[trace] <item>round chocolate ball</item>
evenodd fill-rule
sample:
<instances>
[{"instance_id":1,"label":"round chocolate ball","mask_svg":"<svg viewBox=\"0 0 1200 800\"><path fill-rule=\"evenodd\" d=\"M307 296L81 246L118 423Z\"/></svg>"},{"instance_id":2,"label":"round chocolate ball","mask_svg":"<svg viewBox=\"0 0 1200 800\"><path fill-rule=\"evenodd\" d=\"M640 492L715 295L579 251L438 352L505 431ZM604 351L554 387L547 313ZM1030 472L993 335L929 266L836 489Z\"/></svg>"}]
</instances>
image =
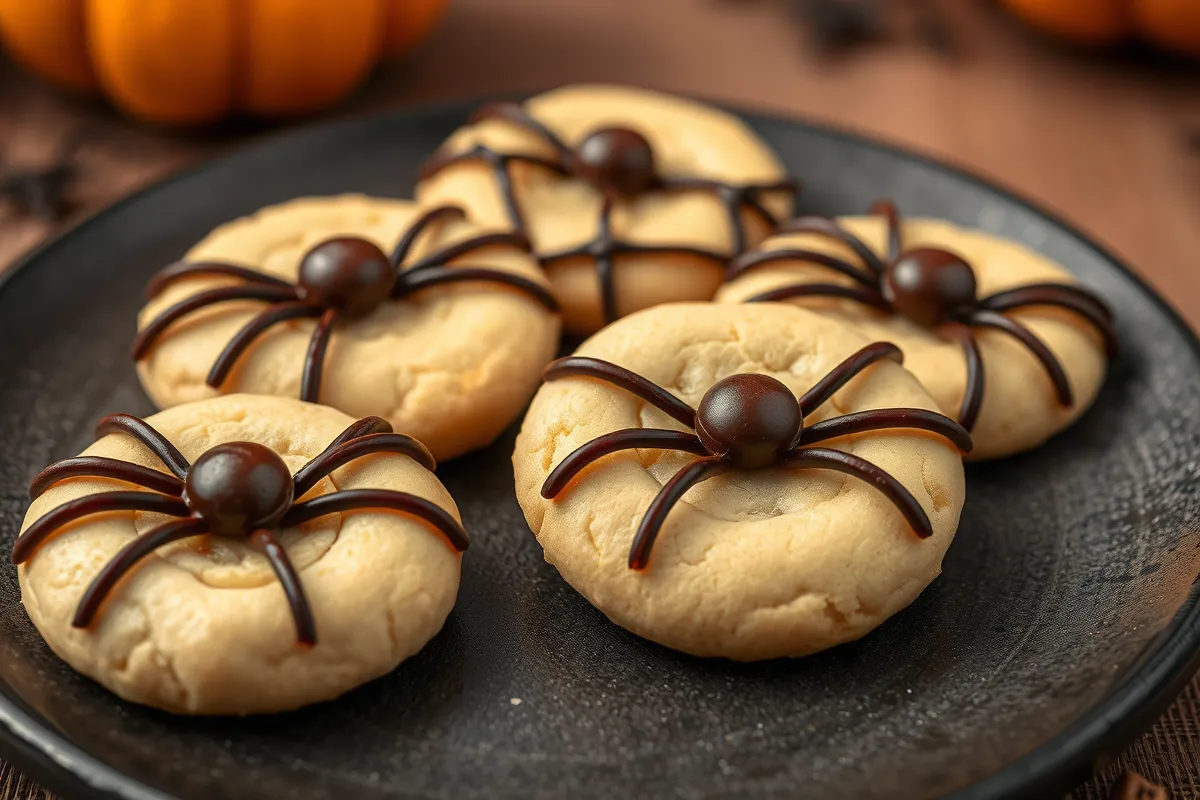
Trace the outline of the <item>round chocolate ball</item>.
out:
<instances>
[{"instance_id":1,"label":"round chocolate ball","mask_svg":"<svg viewBox=\"0 0 1200 800\"><path fill-rule=\"evenodd\" d=\"M726 456L737 468L757 468L777 463L784 459L803 424L803 418L797 399L788 387L772 377L758 374L737 374L717 382L705 394L697 410L696 430L703 444L712 454Z\"/></svg>"},{"instance_id":2,"label":"round chocolate ball","mask_svg":"<svg viewBox=\"0 0 1200 800\"><path fill-rule=\"evenodd\" d=\"M388 299L395 280L395 273L386 254L373 243L356 237L341 237L327 240L318 244L306 253L301 261L298 280L306 300L328 307L340 309L350 316L361 316L371 312Z\"/></svg>"},{"instance_id":3,"label":"round chocolate ball","mask_svg":"<svg viewBox=\"0 0 1200 800\"><path fill-rule=\"evenodd\" d=\"M579 177L591 183L602 191L628 196L637 195L653 187L657 180L653 150L648 140L638 132L626 128L613 127L599 129L586 136L576 149L571 170Z\"/></svg>"},{"instance_id":4,"label":"round chocolate ball","mask_svg":"<svg viewBox=\"0 0 1200 800\"><path fill-rule=\"evenodd\" d=\"M290 470L279 455L263 445L250 442L231 442L213 447L196 459L186 477L184 498L190 509L207 523L211 533L226 536L244 536L260 528L274 528L289 509L293 499L294 483Z\"/></svg>"},{"instance_id":5,"label":"round chocolate ball","mask_svg":"<svg viewBox=\"0 0 1200 800\"><path fill-rule=\"evenodd\" d=\"M903 253L885 269L882 288L883 295L892 305L896 312L925 327L932 327L949 318L957 311L975 304L977 287L974 272L968 263L956 254L936 248L916 248Z\"/></svg>"}]
</instances>

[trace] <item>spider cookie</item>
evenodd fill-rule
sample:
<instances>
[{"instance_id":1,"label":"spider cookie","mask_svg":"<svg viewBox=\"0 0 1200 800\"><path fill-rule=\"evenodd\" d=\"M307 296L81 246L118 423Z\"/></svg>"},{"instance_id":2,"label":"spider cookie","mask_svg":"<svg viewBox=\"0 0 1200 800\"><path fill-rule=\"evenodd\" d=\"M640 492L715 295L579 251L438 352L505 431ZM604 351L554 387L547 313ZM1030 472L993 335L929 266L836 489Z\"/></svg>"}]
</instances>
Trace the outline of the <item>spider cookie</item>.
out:
<instances>
[{"instance_id":1,"label":"spider cookie","mask_svg":"<svg viewBox=\"0 0 1200 800\"><path fill-rule=\"evenodd\" d=\"M448 459L490 443L515 417L536 388L541 370L556 352L560 325L556 302L522 235L481 231L455 206L441 206L422 212L411 202L348 195L301 199L268 208L218 228L184 257L152 278L133 349L144 389L161 408L229 392L273 395L326 404L357 417L377 415L426 443L437 459Z\"/></svg>"},{"instance_id":2,"label":"spider cookie","mask_svg":"<svg viewBox=\"0 0 1200 800\"><path fill-rule=\"evenodd\" d=\"M957 526L965 493L961 452L970 449L970 436L940 412L916 379L900 365L901 353L892 344L871 342L837 322L785 305L668 304L634 314L593 335L575 355L552 363L524 421L513 458L518 500L550 563L609 619L639 635L694 655L749 660L806 655L862 636L908 604L935 578Z\"/></svg>"},{"instance_id":3,"label":"spider cookie","mask_svg":"<svg viewBox=\"0 0 1200 800\"><path fill-rule=\"evenodd\" d=\"M907 367L919 378L941 408L971 431L975 445L971 458L998 458L1033 448L1076 420L1095 399L1117 343L1112 315L1100 297L1074 284L1070 273L1018 243L932 219L901 220L893 203L881 200L872 207L872 216L839 218L802 217L783 223L783 233L734 261L717 299L724 302L784 302L801 304L856 327L869 337L893 342L905 352Z\"/></svg>"},{"instance_id":4,"label":"spider cookie","mask_svg":"<svg viewBox=\"0 0 1200 800\"><path fill-rule=\"evenodd\" d=\"M670 301L711 299L728 258L767 236L777 219L790 213L796 187L772 152L739 119L702 104L645 90L612 86L568 86L532 98L523 103L502 102L484 106L429 159L422 171L416 195L423 204L458 203L467 207L475 220L528 234L563 306L565 328L574 333L589 333L629 312Z\"/></svg>"},{"instance_id":5,"label":"spider cookie","mask_svg":"<svg viewBox=\"0 0 1200 800\"><path fill-rule=\"evenodd\" d=\"M96 433L101 438L80 456L53 464L35 478L29 491L33 501L13 550L25 608L50 647L73 667L128 700L186 714L246 714L286 710L335 697L390 670L420 649L441 627L456 599L462 551L469 545L453 500L431 472L435 463L426 448L376 416L356 421L333 409L283 398L234 395L174 407L145 420L119 414L104 419Z\"/></svg>"}]
</instances>

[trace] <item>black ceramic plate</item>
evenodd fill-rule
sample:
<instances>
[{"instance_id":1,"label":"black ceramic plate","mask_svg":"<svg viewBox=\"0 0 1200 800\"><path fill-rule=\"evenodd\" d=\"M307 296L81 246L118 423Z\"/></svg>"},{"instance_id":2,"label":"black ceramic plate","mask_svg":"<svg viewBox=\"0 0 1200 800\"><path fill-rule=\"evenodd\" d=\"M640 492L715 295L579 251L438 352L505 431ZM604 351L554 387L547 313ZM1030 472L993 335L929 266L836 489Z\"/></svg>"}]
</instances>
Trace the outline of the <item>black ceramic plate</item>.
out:
<instances>
[{"instance_id":1,"label":"black ceramic plate","mask_svg":"<svg viewBox=\"0 0 1200 800\"><path fill-rule=\"evenodd\" d=\"M1064 224L984 182L921 158L826 129L752 116L748 119L807 183L803 208L831 214L861 211L878 194L892 195L907 214L937 215L1018 239L1062 263L1110 299L1118 314L1123 350L1096 405L1080 423L1032 454L968 469L968 503L942 575L913 605L861 641L808 659L748 665L694 659L648 643L610 624L545 565L514 498L509 458L513 436L440 469L473 534L457 606L441 634L399 670L334 702L269 719L181 719L124 703L63 665L44 645L19 604L15 570L0 569L0 729L4 756L67 795L130 798L315 798L580 796L779 797L1030 797L1063 792L1150 723L1198 666L1200 595L1192 586L1200 559L1200 349L1179 320L1115 259ZM32 255L0 288L0 547L7 553L26 506L25 487L40 466L85 447L97 418L112 411L151 412L126 355L144 280L220 222L292 196L353 190L404 196L420 159L465 118L469 105L340 122L288 135L193 171L123 202Z\"/></svg>"}]
</instances>

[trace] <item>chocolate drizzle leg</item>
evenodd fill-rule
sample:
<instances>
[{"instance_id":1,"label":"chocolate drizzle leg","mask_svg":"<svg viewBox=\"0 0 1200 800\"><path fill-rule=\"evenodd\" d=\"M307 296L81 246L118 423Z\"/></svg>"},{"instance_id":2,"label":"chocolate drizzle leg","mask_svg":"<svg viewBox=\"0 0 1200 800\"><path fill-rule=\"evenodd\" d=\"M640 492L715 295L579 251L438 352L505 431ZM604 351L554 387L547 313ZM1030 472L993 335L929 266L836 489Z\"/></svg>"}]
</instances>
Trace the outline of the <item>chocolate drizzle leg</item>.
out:
<instances>
[{"instance_id":1,"label":"chocolate drizzle leg","mask_svg":"<svg viewBox=\"0 0 1200 800\"><path fill-rule=\"evenodd\" d=\"M538 136L556 150L556 157L548 158L527 154L512 154L497 152L482 144L462 153L452 154L444 152L437 152L420 167L418 180L426 180L446 168L459 163L481 162L490 168L501 191L511 227L528 236L525 220L513 186L510 165L514 163L529 164L559 175L568 175L566 164L570 150L558 137L526 113L518 103L500 102L483 106L470 117L469 124L475 124L490 119L500 119L526 129Z\"/></svg>"},{"instance_id":2,"label":"chocolate drizzle leg","mask_svg":"<svg viewBox=\"0 0 1200 800\"><path fill-rule=\"evenodd\" d=\"M161 546L204 533L205 524L202 520L189 517L162 524L135 538L122 548L102 569L91 582L85 591L73 617L72 627L85 628L91 624L105 599L122 576L137 563Z\"/></svg>"},{"instance_id":3,"label":"chocolate drizzle leg","mask_svg":"<svg viewBox=\"0 0 1200 800\"><path fill-rule=\"evenodd\" d=\"M131 436L150 450L180 480L186 478L190 466L188 461L173 444L145 421L128 414L113 414L102 420L96 427L95 436L99 438L116 433L122 433Z\"/></svg>"},{"instance_id":4,"label":"chocolate drizzle leg","mask_svg":"<svg viewBox=\"0 0 1200 800\"><path fill-rule=\"evenodd\" d=\"M869 209L870 214L884 217L887 233L887 261L892 262L898 258L903 248L901 232L901 226L898 209L892 201L885 199L880 199L872 203ZM869 248L864 248L867 252L871 252ZM863 252L856 248L856 252Z\"/></svg>"},{"instance_id":5,"label":"chocolate drizzle leg","mask_svg":"<svg viewBox=\"0 0 1200 800\"><path fill-rule=\"evenodd\" d=\"M824 236L850 248L862 262L862 266L832 255L795 247L746 254L732 261L725 276L729 281L752 269L783 262L802 262L829 269L856 282L854 286L817 281L788 284L747 298L747 302L764 302L806 297L823 297L850 300L889 314L901 316L936 333L940 338L960 344L966 365L966 381L957 420L969 431L977 424L984 394L985 372L975 329L988 328L1006 333L1022 344L1040 363L1051 382L1057 402L1067 408L1074 402L1065 370L1053 352L1027 326L1001 313L1039 307L1058 308L1077 315L1099 333L1109 359L1116 355L1117 341L1113 314L1099 296L1074 285L1046 282L1022 285L979 298L974 271L961 256L943 249L929 247L903 248L901 217L892 201L880 200L871 205L871 213L883 216L887 231L887 252L885 260L873 252L861 240L829 218L803 217L781 223L780 231Z\"/></svg>"},{"instance_id":6,"label":"chocolate drizzle leg","mask_svg":"<svg viewBox=\"0 0 1200 800\"><path fill-rule=\"evenodd\" d=\"M969 326L959 322L946 322L938 329L944 338L958 341L963 352L966 369L963 395L957 418L964 428L972 430L978 418L984 394L984 375L982 357L977 339Z\"/></svg>"},{"instance_id":7,"label":"chocolate drizzle leg","mask_svg":"<svg viewBox=\"0 0 1200 800\"><path fill-rule=\"evenodd\" d=\"M551 157L499 152L481 144L461 153L436 152L420 169L420 180L428 179L452 165L468 162L482 162L491 168L504 200L511 227L526 237L530 234L512 182L511 163L528 163L558 175L590 184L603 196L594 239L578 246L538 256L545 268L567 259L586 257L593 259L605 323L619 317L614 277L615 263L620 254L639 254L693 256L721 265L745 250L748 238L741 211L747 210L759 217L767 228L773 229L779 221L761 200L765 193L786 192L795 197L800 184L793 178L759 184L732 184L706 178L662 175L657 168L652 143L640 133L627 127L602 127L590 132L573 148L516 103L502 102L483 106L468 120L472 125L487 120L501 120L532 133L555 152ZM687 191L712 191L726 211L730 231L731 254L691 247L643 244L625 241L613 236L611 218L615 203L630 201L651 192L682 192Z\"/></svg>"},{"instance_id":8,"label":"chocolate drizzle leg","mask_svg":"<svg viewBox=\"0 0 1200 800\"><path fill-rule=\"evenodd\" d=\"M318 402L325 361L325 356L334 326L338 320L339 310L330 308L324 311L313 331L306 354L302 373L300 399L307 402Z\"/></svg>"},{"instance_id":9,"label":"chocolate drizzle leg","mask_svg":"<svg viewBox=\"0 0 1200 800\"><path fill-rule=\"evenodd\" d=\"M1023 325L1012 319L991 311L980 311L971 316L971 324L978 327L988 327L1007 333L1023 344L1042 364L1053 384L1059 403L1064 407L1070 407L1073 403L1073 397L1067 376L1061 364L1044 342Z\"/></svg>"},{"instance_id":10,"label":"chocolate drizzle leg","mask_svg":"<svg viewBox=\"0 0 1200 800\"><path fill-rule=\"evenodd\" d=\"M30 501L35 500L54 484L66 479L79 477L116 479L139 487L166 494L181 494L182 482L175 476L139 465L104 457L85 456L62 460L46 468L32 480L29 490Z\"/></svg>"},{"instance_id":11,"label":"chocolate drizzle leg","mask_svg":"<svg viewBox=\"0 0 1200 800\"><path fill-rule=\"evenodd\" d=\"M686 493L689 489L703 481L728 472L731 467L720 456L709 456L692 462L678 471L662 488L649 505L634 536L628 558L628 567L633 570L644 570L648 565L651 550L670 511Z\"/></svg>"},{"instance_id":12,"label":"chocolate drizzle leg","mask_svg":"<svg viewBox=\"0 0 1200 800\"><path fill-rule=\"evenodd\" d=\"M31 497L38 497L58 482L77 477L97 477L125 481L152 491L104 491L67 502L37 519L14 543L12 563L26 563L46 539L61 528L97 513L120 511L150 511L177 517L129 541L101 570L86 589L73 618L74 627L88 627L122 576L147 556L166 544L203 534L246 540L263 552L281 584L295 622L298 643L311 646L317 642L314 618L299 576L273 531L333 513L386 509L405 513L427 522L445 536L453 548L461 553L470 543L467 535L455 518L428 500L408 493L389 490L344 490L297 503L327 474L368 454L391 453L408 456L431 471L436 465L425 447L410 437L392 433L389 423L377 417L364 418L347 427L327 448L293 475L275 451L254 442L232 442L215 445L190 464L166 438L141 419L114 414L99 425L98 434L127 433L142 441L175 475L171 475L134 464L101 457L81 457L54 463L35 478L30 488Z\"/></svg>"},{"instance_id":13,"label":"chocolate drizzle leg","mask_svg":"<svg viewBox=\"0 0 1200 800\"><path fill-rule=\"evenodd\" d=\"M833 470L859 478L879 490L895 505L918 537L932 536L932 525L918 502L901 483L872 463L839 450L811 447L816 443L848 435L891 429L925 430L944 437L964 453L972 448L970 435L961 425L940 414L922 409L879 409L839 416L806 427L803 420L853 378L881 360L902 361L902 353L891 343L876 343L860 349L839 364L798 399L780 381L762 374L735 374L712 385L695 409L645 378L610 362L584 357L568 357L551 363L544 372L546 381L581 376L602 381L641 397L694 431L634 428L615 431L582 445L563 459L551 472L540 490L544 499L556 498L590 464L611 454L630 449L674 450L700 456L674 475L650 503L633 538L628 563L632 570L646 569L654 542L671 510L693 485L731 470L768 468Z\"/></svg>"},{"instance_id":14,"label":"chocolate drizzle leg","mask_svg":"<svg viewBox=\"0 0 1200 800\"><path fill-rule=\"evenodd\" d=\"M618 318L616 291L613 270L613 262L614 254L612 248L614 241L612 235L611 217L614 197L610 195L605 197L598 222L597 241L599 247L595 248L591 254L594 258L596 275L599 283L601 301L604 320L610 322Z\"/></svg>"},{"instance_id":15,"label":"chocolate drizzle leg","mask_svg":"<svg viewBox=\"0 0 1200 800\"><path fill-rule=\"evenodd\" d=\"M540 122L527 113L519 103L507 101L486 104L477 110L469 117L469 123L476 124L488 119L500 119L515 124L528 130L541 138L555 150L560 158L565 160L571 153L570 148L554 133Z\"/></svg>"},{"instance_id":16,"label":"chocolate drizzle leg","mask_svg":"<svg viewBox=\"0 0 1200 800\"><path fill-rule=\"evenodd\" d=\"M450 261L492 247L513 247L528 250L528 240L520 233L487 233L458 243L423 258L406 268L396 261L397 276L391 291L392 298L402 298L429 287L462 282L482 282L508 286L529 295L548 311L557 312L560 308L552 293L537 282L516 274L484 267L449 265Z\"/></svg>"},{"instance_id":17,"label":"chocolate drizzle leg","mask_svg":"<svg viewBox=\"0 0 1200 800\"><path fill-rule=\"evenodd\" d=\"M210 368L205 383L219 389L248 350L271 328L291 320L317 319L302 366L300 400L318 403L328 345L340 321L368 316L385 302L397 300L434 286L465 282L503 285L530 296L549 311L556 312L559 306L549 291L535 281L505 271L482 267L450 265L453 260L489 247L504 246L529 251L528 239L517 233L495 233L479 235L425 257L407 267L403 266L418 238L435 223L465 218L463 210L453 205L431 209L416 219L402 235L390 257L371 242L355 237L337 237L318 243L302 257L296 282L291 283L242 266L211 262L172 264L153 277L146 290L151 299L176 282L188 278L229 278L239 283L204 291L176 303L151 320L136 336L132 350L135 360L143 360L176 322L201 309L218 304L236 301L257 301L269 304L230 339Z\"/></svg>"},{"instance_id":18,"label":"chocolate drizzle leg","mask_svg":"<svg viewBox=\"0 0 1200 800\"><path fill-rule=\"evenodd\" d=\"M317 317L323 313L320 308L297 301L270 305L244 325L228 342L214 361L205 381L209 386L218 387L222 385L237 361L254 342L271 327L288 320ZM303 389L301 399L310 402L315 402L316 397L309 397ZM309 363L306 359L306 371Z\"/></svg>"},{"instance_id":19,"label":"chocolate drizzle leg","mask_svg":"<svg viewBox=\"0 0 1200 800\"><path fill-rule=\"evenodd\" d=\"M659 245L640 245L614 239L611 228L611 212L615 199L607 196L603 202L596 235L593 240L569 249L547 254L539 257L543 267L549 267L572 258L591 257L595 266L603 316L606 324L616 320L619 316L615 280L615 265L617 257L627 254L651 254L675 256L688 256L708 260L718 267L726 263L726 257L717 252L695 247Z\"/></svg>"},{"instance_id":20,"label":"chocolate drizzle leg","mask_svg":"<svg viewBox=\"0 0 1200 800\"><path fill-rule=\"evenodd\" d=\"M250 536L250 542L260 549L270 564L283 589L292 613L296 629L298 643L307 646L316 645L316 628L311 608L304 593L299 576L285 550L269 529L259 529Z\"/></svg>"}]
</instances>

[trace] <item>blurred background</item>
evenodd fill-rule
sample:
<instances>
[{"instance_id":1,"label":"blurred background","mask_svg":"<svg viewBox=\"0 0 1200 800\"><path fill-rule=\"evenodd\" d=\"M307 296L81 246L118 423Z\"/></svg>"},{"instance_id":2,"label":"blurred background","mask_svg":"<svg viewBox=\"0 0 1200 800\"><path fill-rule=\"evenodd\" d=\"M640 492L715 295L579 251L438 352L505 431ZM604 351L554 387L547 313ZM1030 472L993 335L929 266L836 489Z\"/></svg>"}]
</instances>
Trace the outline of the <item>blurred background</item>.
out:
<instances>
[{"instance_id":1,"label":"blurred background","mask_svg":"<svg viewBox=\"0 0 1200 800\"><path fill-rule=\"evenodd\" d=\"M963 166L1063 216L1123 257L1200 329L1200 0L0 0L0 272L38 241L156 179L289 126L377 110L587 81L629 82L848 128ZM1200 705L1195 684L1153 731L1075 797L1105 798L1118 775L1131 768L1170 788L1172 797L1200 797ZM44 795L6 767L0 770L0 800Z\"/></svg>"}]
</instances>

